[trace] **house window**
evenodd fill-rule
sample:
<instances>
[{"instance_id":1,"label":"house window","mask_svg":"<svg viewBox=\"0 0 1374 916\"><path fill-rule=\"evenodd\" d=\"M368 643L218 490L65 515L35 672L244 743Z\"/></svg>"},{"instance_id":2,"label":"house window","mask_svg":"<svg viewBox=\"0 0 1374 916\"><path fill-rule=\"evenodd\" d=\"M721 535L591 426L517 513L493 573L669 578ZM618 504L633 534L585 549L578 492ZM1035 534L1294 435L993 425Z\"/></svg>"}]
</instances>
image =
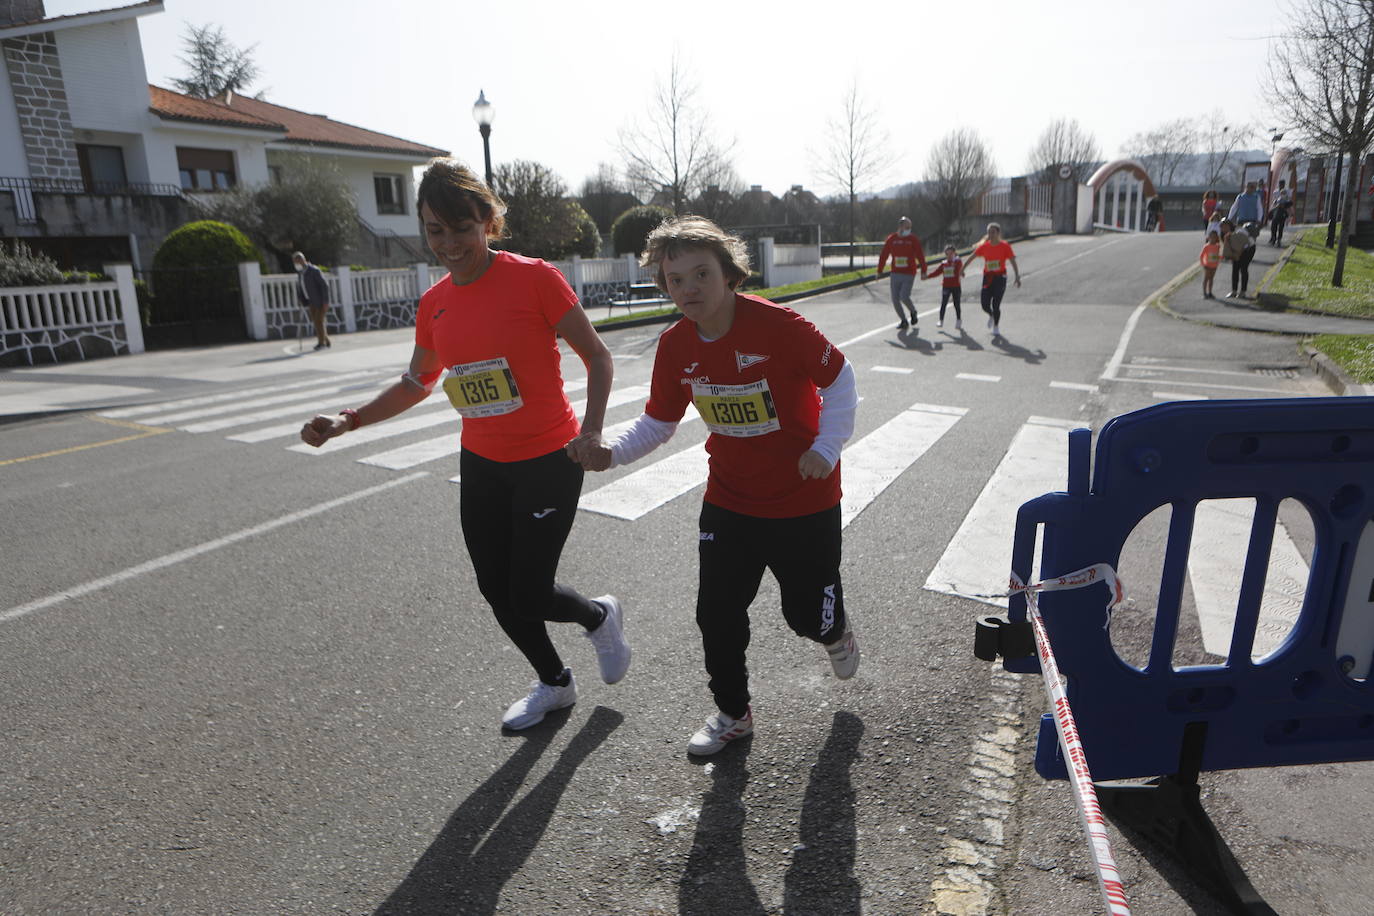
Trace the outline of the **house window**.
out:
<instances>
[{"instance_id":1,"label":"house window","mask_svg":"<svg viewBox=\"0 0 1374 916\"><path fill-rule=\"evenodd\" d=\"M404 177L398 174L374 174L374 185L377 210L378 214L404 214L406 210L405 206Z\"/></svg>"},{"instance_id":2,"label":"house window","mask_svg":"<svg viewBox=\"0 0 1374 916\"><path fill-rule=\"evenodd\" d=\"M232 151L178 147L177 155L181 186L187 191L217 191L233 189L237 182Z\"/></svg>"},{"instance_id":3,"label":"house window","mask_svg":"<svg viewBox=\"0 0 1374 916\"><path fill-rule=\"evenodd\" d=\"M268 168L270 183L274 185L281 184L283 179L283 167L279 165L269 165Z\"/></svg>"},{"instance_id":4,"label":"house window","mask_svg":"<svg viewBox=\"0 0 1374 916\"><path fill-rule=\"evenodd\" d=\"M91 192L110 191L124 188L128 185L122 148L117 146L84 144L75 144L84 186Z\"/></svg>"}]
</instances>

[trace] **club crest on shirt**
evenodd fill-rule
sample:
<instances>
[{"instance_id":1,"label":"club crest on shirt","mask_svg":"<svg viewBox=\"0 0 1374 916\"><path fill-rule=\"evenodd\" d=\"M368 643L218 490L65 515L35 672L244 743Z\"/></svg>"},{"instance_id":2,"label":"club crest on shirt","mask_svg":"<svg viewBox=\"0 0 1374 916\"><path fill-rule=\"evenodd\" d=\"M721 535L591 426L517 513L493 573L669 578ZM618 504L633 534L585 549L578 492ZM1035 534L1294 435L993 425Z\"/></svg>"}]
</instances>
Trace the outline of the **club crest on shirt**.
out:
<instances>
[{"instance_id":1,"label":"club crest on shirt","mask_svg":"<svg viewBox=\"0 0 1374 916\"><path fill-rule=\"evenodd\" d=\"M743 353L739 351L735 351L737 366L738 371L743 372L745 369L769 359L768 355L751 354Z\"/></svg>"}]
</instances>

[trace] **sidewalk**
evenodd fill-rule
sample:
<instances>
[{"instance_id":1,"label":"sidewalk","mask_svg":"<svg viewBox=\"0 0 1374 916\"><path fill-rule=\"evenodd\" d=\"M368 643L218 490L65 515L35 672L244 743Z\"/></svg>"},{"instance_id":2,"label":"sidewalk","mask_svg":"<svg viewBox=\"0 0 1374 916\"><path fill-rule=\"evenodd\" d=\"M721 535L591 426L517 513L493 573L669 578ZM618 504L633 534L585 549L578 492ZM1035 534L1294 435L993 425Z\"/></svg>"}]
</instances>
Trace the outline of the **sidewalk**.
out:
<instances>
[{"instance_id":1,"label":"sidewalk","mask_svg":"<svg viewBox=\"0 0 1374 916\"><path fill-rule=\"evenodd\" d=\"M1230 288L1230 265L1224 262L1214 278L1218 299L1206 300L1202 298L1200 265L1186 283L1182 284L1161 301L1160 308L1175 317L1225 328L1283 334L1302 337L1323 334L1374 334L1374 320L1351 318L1281 310L1279 306L1268 306L1255 299L1223 299ZM1256 253L1249 269L1250 293L1264 292L1266 275L1292 245L1277 247L1267 244L1268 232L1264 229L1257 240ZM1289 227L1291 239L1304 227Z\"/></svg>"}]
</instances>

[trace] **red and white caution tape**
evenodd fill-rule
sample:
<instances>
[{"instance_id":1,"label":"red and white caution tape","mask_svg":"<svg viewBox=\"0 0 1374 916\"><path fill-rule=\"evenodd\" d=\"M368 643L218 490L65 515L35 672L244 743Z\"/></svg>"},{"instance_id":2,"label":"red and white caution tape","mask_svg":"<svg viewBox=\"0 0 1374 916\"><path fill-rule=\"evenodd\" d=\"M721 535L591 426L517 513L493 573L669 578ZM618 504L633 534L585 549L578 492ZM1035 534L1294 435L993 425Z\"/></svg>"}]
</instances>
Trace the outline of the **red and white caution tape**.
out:
<instances>
[{"instance_id":1,"label":"red and white caution tape","mask_svg":"<svg viewBox=\"0 0 1374 916\"><path fill-rule=\"evenodd\" d=\"M1105 583L1112 592L1107 611L1123 600L1124 590L1120 579L1108 564L1099 563L1081 570L1027 586L1013 571L1010 581L1011 591L1025 593L1028 617L1032 623L1043 679L1054 713L1054 719L1084 831L1088 837L1106 910L1112 916L1130 916L1129 905L1111 849L1105 821L1096 794L1084 751L1038 605L1037 592L1080 588L1099 582Z\"/></svg>"}]
</instances>

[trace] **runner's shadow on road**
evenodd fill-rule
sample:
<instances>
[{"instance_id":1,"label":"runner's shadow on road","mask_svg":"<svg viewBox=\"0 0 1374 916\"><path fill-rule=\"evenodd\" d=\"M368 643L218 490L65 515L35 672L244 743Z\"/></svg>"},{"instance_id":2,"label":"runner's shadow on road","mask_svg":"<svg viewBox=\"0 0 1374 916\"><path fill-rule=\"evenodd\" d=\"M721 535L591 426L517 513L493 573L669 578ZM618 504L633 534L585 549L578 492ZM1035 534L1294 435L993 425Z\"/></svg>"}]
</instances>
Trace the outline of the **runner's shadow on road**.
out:
<instances>
[{"instance_id":1,"label":"runner's shadow on road","mask_svg":"<svg viewBox=\"0 0 1374 916\"><path fill-rule=\"evenodd\" d=\"M897 340L887 340L888 344L893 347L910 351L918 352L928 356L934 356L943 346L942 342L928 340L919 336L917 332L911 330L897 331Z\"/></svg>"},{"instance_id":2,"label":"runner's shadow on road","mask_svg":"<svg viewBox=\"0 0 1374 916\"><path fill-rule=\"evenodd\" d=\"M399 886L376 910L374 916L469 914L495 914L503 886L521 867L537 846L577 768L623 722L622 714L598 705L549 771L522 799L506 810L533 768L569 716L568 710L550 714L541 724L522 734L523 742L513 755L455 810L441 831Z\"/></svg>"},{"instance_id":3,"label":"runner's shadow on road","mask_svg":"<svg viewBox=\"0 0 1374 916\"><path fill-rule=\"evenodd\" d=\"M1041 348L1033 351L1013 343L1003 336L993 338L991 344L993 348L1002 351L1005 355L1023 360L1029 364L1038 365L1044 361L1047 354Z\"/></svg>"},{"instance_id":4,"label":"runner's shadow on road","mask_svg":"<svg viewBox=\"0 0 1374 916\"><path fill-rule=\"evenodd\" d=\"M960 330L956 332L943 331L942 333L952 341L952 343L960 345L971 351L980 351L986 349L976 339L969 335L966 330Z\"/></svg>"},{"instance_id":5,"label":"runner's shadow on road","mask_svg":"<svg viewBox=\"0 0 1374 916\"><path fill-rule=\"evenodd\" d=\"M684 872L679 880L679 916L718 916L724 912L734 916L766 916L767 911L748 877L743 838L746 809L742 797L750 775L746 764L753 737L747 737L733 742L719 754L710 759L712 785L703 799L693 843Z\"/></svg>"},{"instance_id":6,"label":"runner's shadow on road","mask_svg":"<svg viewBox=\"0 0 1374 916\"><path fill-rule=\"evenodd\" d=\"M858 745L864 733L863 721L851 712L841 711L834 714L829 735L811 772L800 816L799 842L784 880L784 912L790 916L842 916L861 913L860 885L854 873L857 839L855 815L855 794L850 771L858 756Z\"/></svg>"}]
</instances>

